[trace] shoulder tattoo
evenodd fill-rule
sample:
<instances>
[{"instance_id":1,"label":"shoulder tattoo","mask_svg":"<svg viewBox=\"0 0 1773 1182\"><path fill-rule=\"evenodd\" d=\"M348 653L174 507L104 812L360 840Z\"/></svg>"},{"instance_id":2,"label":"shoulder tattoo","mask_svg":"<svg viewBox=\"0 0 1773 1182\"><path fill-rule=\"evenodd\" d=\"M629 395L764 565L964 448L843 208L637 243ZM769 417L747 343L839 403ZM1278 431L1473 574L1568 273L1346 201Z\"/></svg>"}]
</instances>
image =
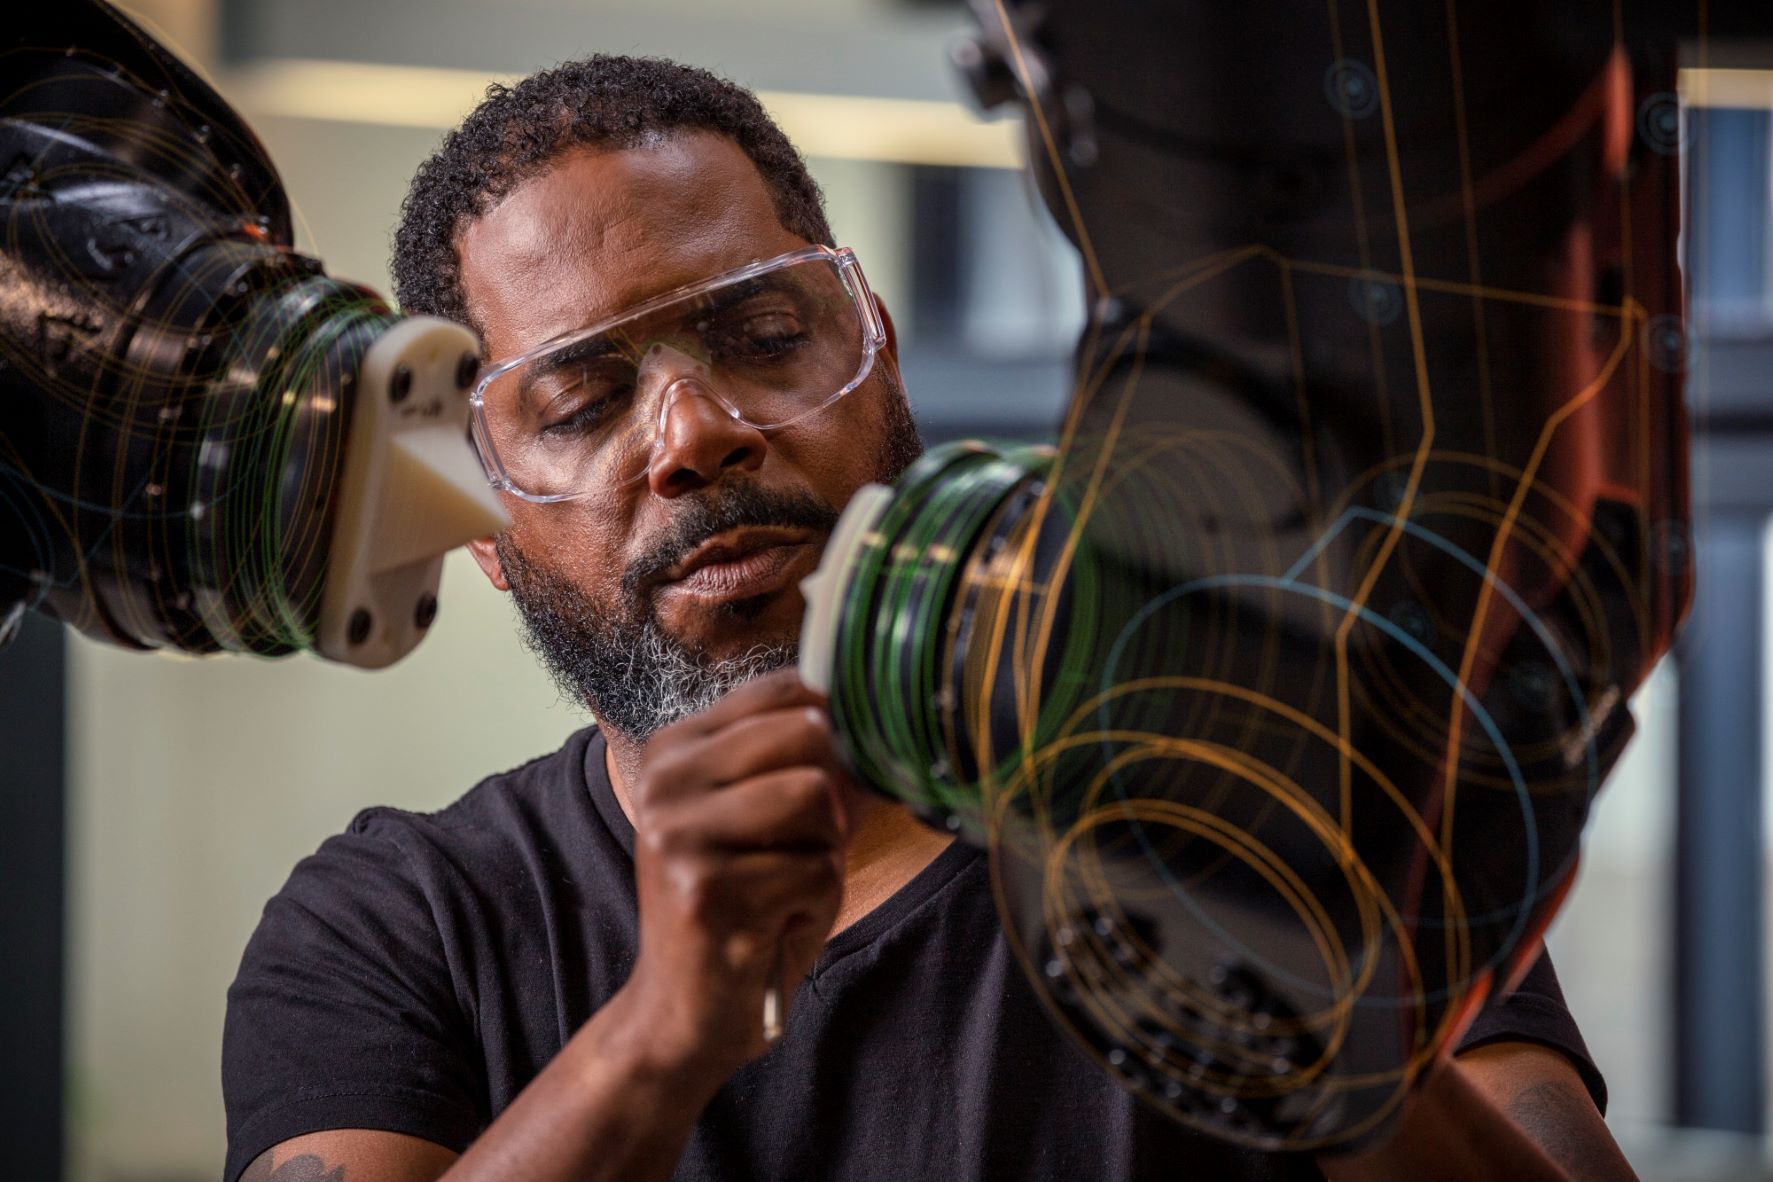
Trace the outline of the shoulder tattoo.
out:
<instances>
[{"instance_id":1,"label":"shoulder tattoo","mask_svg":"<svg viewBox=\"0 0 1773 1182\"><path fill-rule=\"evenodd\" d=\"M346 1182L346 1170L343 1164L330 1168L322 1158L313 1154L302 1154L273 1167L273 1151L267 1151L256 1159L241 1176L239 1182Z\"/></svg>"}]
</instances>

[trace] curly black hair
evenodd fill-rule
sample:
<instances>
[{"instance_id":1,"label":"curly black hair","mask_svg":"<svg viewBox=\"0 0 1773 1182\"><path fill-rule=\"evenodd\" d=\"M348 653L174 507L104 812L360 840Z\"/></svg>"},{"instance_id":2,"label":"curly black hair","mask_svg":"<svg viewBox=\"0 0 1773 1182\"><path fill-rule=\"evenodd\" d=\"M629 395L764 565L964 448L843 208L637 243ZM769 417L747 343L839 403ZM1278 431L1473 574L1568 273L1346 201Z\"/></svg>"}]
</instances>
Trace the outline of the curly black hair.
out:
<instances>
[{"instance_id":1,"label":"curly black hair","mask_svg":"<svg viewBox=\"0 0 1773 1182\"><path fill-rule=\"evenodd\" d=\"M407 313L440 316L473 326L462 289L455 240L465 223L482 215L523 181L540 173L565 150L581 146L628 148L676 131L705 130L729 137L752 159L767 186L782 227L812 242L835 246L820 193L801 156L751 92L708 71L657 58L601 54L536 73L513 86L489 86L485 99L418 170L404 202L394 240L393 269L396 299Z\"/></svg>"}]
</instances>

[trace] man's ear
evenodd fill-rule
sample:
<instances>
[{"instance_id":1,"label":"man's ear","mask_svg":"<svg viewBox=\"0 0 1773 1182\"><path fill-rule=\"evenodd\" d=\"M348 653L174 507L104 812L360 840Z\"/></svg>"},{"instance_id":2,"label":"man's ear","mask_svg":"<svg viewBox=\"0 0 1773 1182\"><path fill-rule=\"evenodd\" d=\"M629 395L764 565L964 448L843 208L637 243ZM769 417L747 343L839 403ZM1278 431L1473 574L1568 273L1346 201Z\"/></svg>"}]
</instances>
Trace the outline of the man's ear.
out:
<instances>
[{"instance_id":1,"label":"man's ear","mask_svg":"<svg viewBox=\"0 0 1773 1182\"><path fill-rule=\"evenodd\" d=\"M873 297L876 308L884 326L886 339L885 349L896 365L898 361L896 330L893 320L886 306L877 294L870 293Z\"/></svg>"},{"instance_id":2,"label":"man's ear","mask_svg":"<svg viewBox=\"0 0 1773 1182\"><path fill-rule=\"evenodd\" d=\"M466 546L494 588L502 592L510 591L509 584L504 575L501 563L496 550L496 539L491 535L469 541Z\"/></svg>"}]
</instances>

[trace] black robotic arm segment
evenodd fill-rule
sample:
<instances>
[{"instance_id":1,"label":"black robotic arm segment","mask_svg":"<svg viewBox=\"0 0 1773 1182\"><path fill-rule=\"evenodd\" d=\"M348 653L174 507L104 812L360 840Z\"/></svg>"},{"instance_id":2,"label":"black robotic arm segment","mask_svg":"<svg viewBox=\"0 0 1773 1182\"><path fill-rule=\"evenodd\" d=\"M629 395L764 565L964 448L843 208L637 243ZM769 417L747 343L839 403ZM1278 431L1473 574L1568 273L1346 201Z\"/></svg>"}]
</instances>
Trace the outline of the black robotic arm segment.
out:
<instances>
[{"instance_id":1,"label":"black robotic arm segment","mask_svg":"<svg viewBox=\"0 0 1773 1182\"><path fill-rule=\"evenodd\" d=\"M991 852L1005 928L1052 1013L1121 1082L1189 1126L1268 1149L1327 1149L1381 1137L1415 1084L1530 958L1573 877L1590 804L1633 730L1627 699L1666 650L1690 599L1682 292L1677 264L1680 140L1655 116L1673 102L1676 19L1645 4L1329 5L977 0L980 37L956 55L982 102L1020 101L1037 189L1082 256L1092 306L1057 447L1045 452L960 448L931 453L890 492L857 496L815 579L801 659L808 678L827 684L844 748L869 781Z\"/></svg>"},{"instance_id":2,"label":"black robotic arm segment","mask_svg":"<svg viewBox=\"0 0 1773 1182\"><path fill-rule=\"evenodd\" d=\"M309 648L363 666L384 664L412 648L432 620L440 556L449 546L497 528L503 516L465 441L466 391L476 365L472 335L442 321L402 321L370 291L332 278L291 248L288 202L257 138L208 86L107 5L95 2L34 9L0 54L8 90L0 98L0 574L0 620L14 625L24 609L38 607L97 637L126 646L278 654Z\"/></svg>"},{"instance_id":3,"label":"black robotic arm segment","mask_svg":"<svg viewBox=\"0 0 1773 1182\"><path fill-rule=\"evenodd\" d=\"M84 0L68 5L33 5L9 18L9 34L0 51L7 86L4 117L68 129L109 158L152 177L158 187L184 196L211 213L254 223L269 244L286 247L293 244L290 209L277 172L259 138L211 86L163 46L109 4Z\"/></svg>"}]
</instances>

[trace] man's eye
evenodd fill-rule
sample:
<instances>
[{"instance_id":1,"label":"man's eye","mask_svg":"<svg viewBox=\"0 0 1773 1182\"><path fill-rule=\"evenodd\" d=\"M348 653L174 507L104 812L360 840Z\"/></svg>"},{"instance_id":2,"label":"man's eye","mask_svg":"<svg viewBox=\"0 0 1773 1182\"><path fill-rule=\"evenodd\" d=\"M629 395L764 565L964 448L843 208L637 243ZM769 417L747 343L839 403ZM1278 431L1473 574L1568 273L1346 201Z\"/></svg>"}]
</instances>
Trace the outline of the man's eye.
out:
<instances>
[{"instance_id":1,"label":"man's eye","mask_svg":"<svg viewBox=\"0 0 1773 1182\"><path fill-rule=\"evenodd\" d=\"M582 382L552 399L544 415L540 430L545 435L560 437L574 437L593 433L614 418L623 402L632 391L632 383Z\"/></svg>"},{"instance_id":2,"label":"man's eye","mask_svg":"<svg viewBox=\"0 0 1773 1182\"><path fill-rule=\"evenodd\" d=\"M773 312L748 316L729 324L715 327L709 338L710 350L718 357L732 360L757 362L775 360L803 346L810 338L800 318L790 313Z\"/></svg>"}]
</instances>

